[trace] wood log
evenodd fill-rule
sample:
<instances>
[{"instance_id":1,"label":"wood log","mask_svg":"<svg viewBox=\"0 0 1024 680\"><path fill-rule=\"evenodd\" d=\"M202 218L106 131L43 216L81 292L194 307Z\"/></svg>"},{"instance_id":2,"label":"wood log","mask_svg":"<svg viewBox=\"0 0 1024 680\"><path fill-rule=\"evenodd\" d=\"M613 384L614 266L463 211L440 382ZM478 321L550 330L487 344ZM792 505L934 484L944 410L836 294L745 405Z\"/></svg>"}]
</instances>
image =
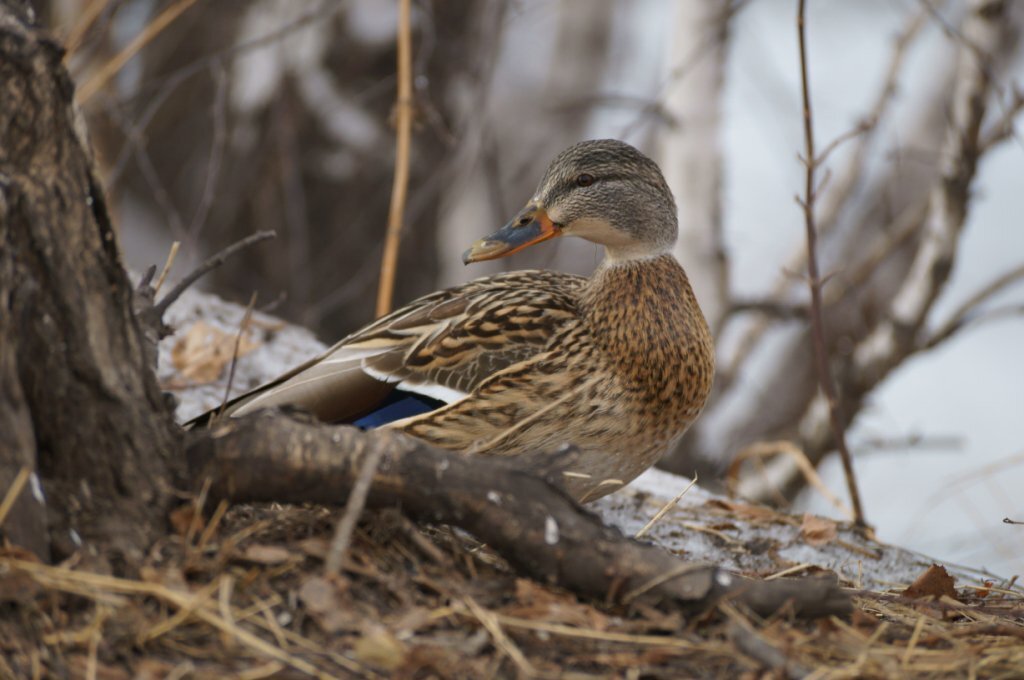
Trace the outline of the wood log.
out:
<instances>
[{"instance_id":1,"label":"wood log","mask_svg":"<svg viewBox=\"0 0 1024 680\"><path fill-rule=\"evenodd\" d=\"M676 605L689 612L698 612L726 598L766 615L788 605L799 615L810 617L848 612L851 602L832 576L756 582L706 564L684 562L661 548L625 537L576 504L552 482L571 451L549 457L550 465L537 464L543 457L539 454L526 460L471 456L440 450L397 433L304 422L279 413L265 412L220 422L208 432L199 433L187 447L190 470L199 482L209 479L211 496L238 502L261 501L343 503L373 448L384 448L369 491L368 504L375 507L396 507L415 520L457 525L489 545L525 575L569 589L581 596L625 604L642 599Z\"/></svg>"}]
</instances>

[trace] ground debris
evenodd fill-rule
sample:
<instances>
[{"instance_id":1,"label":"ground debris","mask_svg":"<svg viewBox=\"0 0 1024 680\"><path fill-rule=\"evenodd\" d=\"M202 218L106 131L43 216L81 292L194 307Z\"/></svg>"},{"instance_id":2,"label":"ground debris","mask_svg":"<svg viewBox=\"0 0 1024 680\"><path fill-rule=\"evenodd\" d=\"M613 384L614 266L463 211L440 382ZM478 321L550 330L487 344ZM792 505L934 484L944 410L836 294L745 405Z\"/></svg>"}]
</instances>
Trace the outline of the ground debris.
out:
<instances>
[{"instance_id":1,"label":"ground debris","mask_svg":"<svg viewBox=\"0 0 1024 680\"><path fill-rule=\"evenodd\" d=\"M847 677L1010 677L1024 670L1024 595L995 585L972 601L936 600L945 616L924 615L900 587L884 592L861 591L853 617L802 621L781 614L767 621L727 604L694 621L654 606L612 607L516 576L506 563L460 531L415 525L394 511L366 511L338 578L324 574L322 548L342 510L271 504L232 507L207 535L172 533L152 551L141 579L118 578L71 567L43 565L12 549L0 553L0 591L24 593L0 603L8 614L0 618L0 676L30 677L37 671L51 676L164 677L169 675L222 676L463 678L574 675L578 677L782 677L806 672Z\"/></svg>"}]
</instances>

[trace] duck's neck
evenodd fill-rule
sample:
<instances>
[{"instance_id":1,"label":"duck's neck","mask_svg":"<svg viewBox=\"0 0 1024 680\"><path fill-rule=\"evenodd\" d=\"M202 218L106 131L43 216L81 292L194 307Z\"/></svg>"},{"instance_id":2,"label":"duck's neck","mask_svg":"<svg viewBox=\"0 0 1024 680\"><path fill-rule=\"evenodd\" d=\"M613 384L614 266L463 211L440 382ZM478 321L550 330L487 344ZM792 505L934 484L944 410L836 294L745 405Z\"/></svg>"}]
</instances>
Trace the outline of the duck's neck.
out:
<instances>
[{"instance_id":1,"label":"duck's neck","mask_svg":"<svg viewBox=\"0 0 1024 680\"><path fill-rule=\"evenodd\" d=\"M595 341L609 358L621 366L640 387L658 390L696 354L713 361L713 346L708 328L684 271L672 255L666 254L651 258L610 261L606 259L590 279L580 299L583 315L587 321Z\"/></svg>"},{"instance_id":2,"label":"duck's neck","mask_svg":"<svg viewBox=\"0 0 1024 680\"><path fill-rule=\"evenodd\" d=\"M667 256L671 258L670 247L656 247L646 243L640 243L631 240L618 245L606 245L603 267L655 260Z\"/></svg>"}]
</instances>

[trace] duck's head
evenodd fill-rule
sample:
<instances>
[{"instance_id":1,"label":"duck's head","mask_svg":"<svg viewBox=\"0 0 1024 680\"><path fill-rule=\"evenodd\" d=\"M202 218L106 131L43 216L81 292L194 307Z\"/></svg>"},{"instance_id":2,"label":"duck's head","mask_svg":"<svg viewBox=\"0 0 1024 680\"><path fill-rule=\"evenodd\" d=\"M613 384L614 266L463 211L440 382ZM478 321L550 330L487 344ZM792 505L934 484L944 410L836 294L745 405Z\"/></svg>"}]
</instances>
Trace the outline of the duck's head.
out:
<instances>
[{"instance_id":1,"label":"duck's head","mask_svg":"<svg viewBox=\"0 0 1024 680\"><path fill-rule=\"evenodd\" d=\"M473 244L462 256L465 264L507 256L534 244L561 235L578 236L606 247L607 259L612 261L653 257L670 251L677 237L676 208L670 191L658 166L632 146L618 140L593 140L575 144L558 155L548 168L535 194L520 213L495 233Z\"/></svg>"}]
</instances>

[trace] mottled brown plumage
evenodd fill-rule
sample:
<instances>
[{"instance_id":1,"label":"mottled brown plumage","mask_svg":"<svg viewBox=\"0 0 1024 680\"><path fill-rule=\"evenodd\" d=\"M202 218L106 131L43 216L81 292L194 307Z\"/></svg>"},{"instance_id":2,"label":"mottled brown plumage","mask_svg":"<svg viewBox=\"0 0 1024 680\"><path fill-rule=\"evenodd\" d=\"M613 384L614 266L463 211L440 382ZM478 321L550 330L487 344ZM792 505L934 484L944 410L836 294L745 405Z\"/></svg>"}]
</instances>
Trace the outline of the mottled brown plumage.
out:
<instances>
[{"instance_id":1,"label":"mottled brown plumage","mask_svg":"<svg viewBox=\"0 0 1024 680\"><path fill-rule=\"evenodd\" d=\"M632 147L609 139L576 144L555 159L526 209L496 234L475 244L465 255L467 261L499 257L555 235L578 235L606 246L606 259L589 279L551 272L523 271L490 277L426 296L344 339L325 354L239 400L231 408L235 415L266 406L297 404L328 420L350 419L374 407L394 386L451 401L442 408L387 425L446 449L488 455L515 455L557 450L564 444L574 444L582 453L566 476L567 487L576 498L590 500L620 487L651 465L699 414L710 391L714 369L714 348L708 329L683 269L669 252L677 234L673 199L656 165Z\"/></svg>"}]
</instances>

